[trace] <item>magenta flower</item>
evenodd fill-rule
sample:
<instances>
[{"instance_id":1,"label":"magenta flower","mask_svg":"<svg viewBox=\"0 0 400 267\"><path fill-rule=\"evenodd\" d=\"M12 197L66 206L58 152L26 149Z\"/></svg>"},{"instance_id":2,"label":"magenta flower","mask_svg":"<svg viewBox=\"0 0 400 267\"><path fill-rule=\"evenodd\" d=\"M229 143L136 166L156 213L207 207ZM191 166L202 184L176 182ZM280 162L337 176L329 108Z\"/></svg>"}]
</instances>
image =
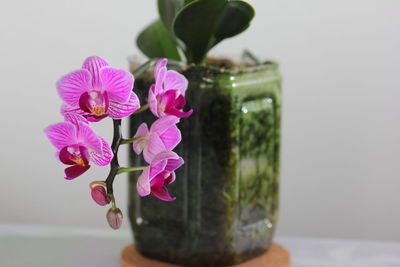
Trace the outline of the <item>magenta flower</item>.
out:
<instances>
[{"instance_id":1,"label":"magenta flower","mask_svg":"<svg viewBox=\"0 0 400 267\"><path fill-rule=\"evenodd\" d=\"M164 201L173 201L177 198L171 197L166 186L172 183L175 179L175 170L184 164L184 160L175 153L171 151L165 151L156 155L150 164L150 165L145 168L142 173L139 177L137 183L137 191L140 196L146 196L150 194Z\"/></svg>"},{"instance_id":2,"label":"magenta flower","mask_svg":"<svg viewBox=\"0 0 400 267\"><path fill-rule=\"evenodd\" d=\"M133 142L133 148L136 153L139 154L143 151L144 160L149 163L153 160L154 156L164 151L169 151L173 149L180 143L181 139L181 134L179 130L176 125L180 119L174 116L166 116L155 121L152 125L149 131L146 123L142 123L139 127L134 137L139 139Z\"/></svg>"},{"instance_id":3,"label":"magenta flower","mask_svg":"<svg viewBox=\"0 0 400 267\"><path fill-rule=\"evenodd\" d=\"M45 129L45 133L50 141L57 149L57 156L62 163L72 166L65 169L66 179L69 180L76 178L86 172L90 167L90 161L100 166L104 166L109 164L113 156L110 146L104 139L96 135L96 134L87 123L87 119L75 114L65 114L65 122L58 123L50 126Z\"/></svg>"},{"instance_id":4,"label":"magenta flower","mask_svg":"<svg viewBox=\"0 0 400 267\"><path fill-rule=\"evenodd\" d=\"M152 85L149 91L148 101L150 109L155 116L160 117L171 115L181 118L187 117L192 114L193 110L189 110L188 112L183 112L182 110L186 104L185 95L188 85L188 81L183 75L171 70L167 70L166 66L168 61L165 58L158 61L154 70L155 84Z\"/></svg>"},{"instance_id":5,"label":"magenta flower","mask_svg":"<svg viewBox=\"0 0 400 267\"><path fill-rule=\"evenodd\" d=\"M126 71L113 68L103 59L99 57L88 57L83 64L82 69L74 71L62 77L56 84L59 95L64 102L62 109L62 113L74 112L83 116L92 122L96 122L108 116L115 119L119 119L130 115L141 107L138 97L132 91L134 82L134 78L132 74Z\"/></svg>"}]
</instances>

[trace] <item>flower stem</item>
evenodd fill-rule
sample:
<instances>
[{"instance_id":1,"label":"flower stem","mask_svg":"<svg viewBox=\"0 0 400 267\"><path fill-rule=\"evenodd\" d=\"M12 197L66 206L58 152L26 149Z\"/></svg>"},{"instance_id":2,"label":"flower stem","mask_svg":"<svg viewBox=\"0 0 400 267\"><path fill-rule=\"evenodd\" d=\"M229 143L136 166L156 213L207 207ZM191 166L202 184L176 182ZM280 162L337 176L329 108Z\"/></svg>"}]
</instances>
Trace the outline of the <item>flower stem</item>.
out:
<instances>
[{"instance_id":1,"label":"flower stem","mask_svg":"<svg viewBox=\"0 0 400 267\"><path fill-rule=\"evenodd\" d=\"M121 144L130 144L134 142L139 140L144 139L147 137L145 136L137 136L139 137L135 137L130 139L123 139L121 142Z\"/></svg>"},{"instance_id":2,"label":"flower stem","mask_svg":"<svg viewBox=\"0 0 400 267\"><path fill-rule=\"evenodd\" d=\"M117 176L118 171L120 168L118 160L118 151L122 140L121 125L121 119L113 119L113 139L111 147L114 156L113 157L110 166L110 171L108 176L105 182L106 183L107 193L109 196L113 195L113 184L116 174Z\"/></svg>"},{"instance_id":3,"label":"flower stem","mask_svg":"<svg viewBox=\"0 0 400 267\"><path fill-rule=\"evenodd\" d=\"M120 174L128 172L140 171L146 168L146 166L139 166L135 167L131 167L121 168L117 171L117 174Z\"/></svg>"},{"instance_id":4,"label":"flower stem","mask_svg":"<svg viewBox=\"0 0 400 267\"><path fill-rule=\"evenodd\" d=\"M109 196L111 200L112 208L110 209L115 210L117 209L115 198L113 194L110 194Z\"/></svg>"},{"instance_id":5,"label":"flower stem","mask_svg":"<svg viewBox=\"0 0 400 267\"><path fill-rule=\"evenodd\" d=\"M142 106L137 110L132 114L134 115L140 113L148 109L149 108L149 104L146 104Z\"/></svg>"}]
</instances>

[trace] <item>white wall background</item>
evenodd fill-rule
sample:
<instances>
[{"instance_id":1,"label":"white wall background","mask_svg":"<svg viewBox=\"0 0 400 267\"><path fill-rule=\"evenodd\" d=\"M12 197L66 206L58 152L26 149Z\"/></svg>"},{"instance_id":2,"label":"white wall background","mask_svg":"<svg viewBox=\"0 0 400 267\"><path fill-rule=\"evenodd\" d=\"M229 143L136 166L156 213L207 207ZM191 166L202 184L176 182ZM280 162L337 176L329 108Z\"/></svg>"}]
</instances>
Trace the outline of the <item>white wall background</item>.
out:
<instances>
[{"instance_id":1,"label":"white wall background","mask_svg":"<svg viewBox=\"0 0 400 267\"><path fill-rule=\"evenodd\" d=\"M238 53L244 48L251 48L255 54L280 61L285 79L282 164L282 205L279 234L302 236L400 240L400 141L400 67L400 0L313 0L295 1L249 0L257 10L257 16L250 30L238 37L221 44L213 53ZM116 67L127 68L127 56L138 53L133 41L136 34L157 15L154 1L123 0L117 1L91 0L70 0L66 1L42 0L33 1L0 0L0 128L0 223L56 224L70 226L106 227L104 216L106 210L92 203L87 185L91 180L103 178L109 169L99 168L72 182L63 180L63 168L53 157L54 151L41 131L48 125L62 119L57 113L60 103L54 85L59 76L79 67L85 56L96 55L104 57ZM126 208L126 177L118 177L116 188L120 206ZM111 124L109 120L98 130L104 135L111 136Z\"/></svg>"}]
</instances>

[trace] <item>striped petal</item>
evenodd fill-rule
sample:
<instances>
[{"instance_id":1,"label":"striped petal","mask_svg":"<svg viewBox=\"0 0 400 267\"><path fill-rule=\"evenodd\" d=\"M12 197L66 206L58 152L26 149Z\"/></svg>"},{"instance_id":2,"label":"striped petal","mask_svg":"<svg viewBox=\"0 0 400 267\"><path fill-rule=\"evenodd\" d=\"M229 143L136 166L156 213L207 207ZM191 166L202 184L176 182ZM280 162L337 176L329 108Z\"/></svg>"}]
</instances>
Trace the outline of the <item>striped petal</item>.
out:
<instances>
[{"instance_id":1,"label":"striped petal","mask_svg":"<svg viewBox=\"0 0 400 267\"><path fill-rule=\"evenodd\" d=\"M105 67L100 70L100 76L102 83L102 90L107 92L109 99L116 102L121 103L125 103L130 99L133 88L134 82L134 78L131 73L124 70L112 68L113 67Z\"/></svg>"},{"instance_id":2,"label":"striped petal","mask_svg":"<svg viewBox=\"0 0 400 267\"><path fill-rule=\"evenodd\" d=\"M91 84L94 89L98 89L102 88L101 80L99 75L100 71L103 67L109 66L109 63L100 57L94 56L90 57L88 57L84 62L82 66L82 68L88 70L90 73L92 77Z\"/></svg>"},{"instance_id":3,"label":"striped petal","mask_svg":"<svg viewBox=\"0 0 400 267\"><path fill-rule=\"evenodd\" d=\"M78 70L70 73L64 76L58 81L56 85L58 93L61 98L64 102L70 106L75 107L79 107L79 99L82 94L89 91L91 88L91 75L87 69L81 69L83 70Z\"/></svg>"},{"instance_id":4,"label":"striped petal","mask_svg":"<svg viewBox=\"0 0 400 267\"><path fill-rule=\"evenodd\" d=\"M113 157L113 153L110 146L106 140L105 140L101 137L99 137L100 140L102 144L102 153L98 153L94 152L90 154L91 159L96 165L100 166L104 166L108 165L111 161Z\"/></svg>"},{"instance_id":5,"label":"striped petal","mask_svg":"<svg viewBox=\"0 0 400 267\"><path fill-rule=\"evenodd\" d=\"M72 124L68 122L61 122L63 123L58 123L50 126L45 129L45 133L52 144L59 150L69 145L75 144L78 142L77 137L77 128Z\"/></svg>"},{"instance_id":6,"label":"striped petal","mask_svg":"<svg viewBox=\"0 0 400 267\"><path fill-rule=\"evenodd\" d=\"M114 101L110 101L110 104L108 109L108 113L110 117L115 119L119 119L130 116L132 114L137 110L140 108L140 102L136 94L132 92L131 91L129 101L125 103L119 103Z\"/></svg>"}]
</instances>

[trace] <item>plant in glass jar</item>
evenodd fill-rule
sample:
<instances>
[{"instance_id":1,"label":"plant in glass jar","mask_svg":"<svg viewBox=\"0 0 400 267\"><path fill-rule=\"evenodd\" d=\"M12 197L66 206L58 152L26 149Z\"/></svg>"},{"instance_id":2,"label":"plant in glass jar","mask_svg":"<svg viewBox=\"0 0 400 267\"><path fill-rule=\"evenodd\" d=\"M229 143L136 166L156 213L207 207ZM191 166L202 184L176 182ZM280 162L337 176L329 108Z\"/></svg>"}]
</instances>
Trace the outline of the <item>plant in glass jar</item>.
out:
<instances>
[{"instance_id":1,"label":"plant in glass jar","mask_svg":"<svg viewBox=\"0 0 400 267\"><path fill-rule=\"evenodd\" d=\"M129 172L129 215L137 250L147 257L171 263L192 266L216 266L237 264L257 256L270 247L278 216L281 95L281 79L277 64L272 62L261 62L249 52L243 52L243 62L207 57L208 52L217 44L246 30L254 16L254 10L246 1L210 0L158 0L159 18L137 36L137 46L150 59L144 65L132 63L131 72L135 77L125 71L113 69L101 58L89 58L80 70L63 77L56 85L65 104L62 110L66 122L48 127L46 133L57 149L57 155L63 163L72 166L66 169L67 179L74 178L89 169L91 163L111 166L109 176L103 181L95 181L90 185L93 198L100 205L112 204L106 216L112 229L121 226L122 212L116 207L112 186L115 176L121 173ZM95 134L88 125L111 116L114 126L114 137L111 146L103 139ZM118 149L123 143L131 146L129 160L131 167L120 167L118 163ZM121 120L128 116L130 137L125 140L121 135Z\"/></svg>"}]
</instances>

